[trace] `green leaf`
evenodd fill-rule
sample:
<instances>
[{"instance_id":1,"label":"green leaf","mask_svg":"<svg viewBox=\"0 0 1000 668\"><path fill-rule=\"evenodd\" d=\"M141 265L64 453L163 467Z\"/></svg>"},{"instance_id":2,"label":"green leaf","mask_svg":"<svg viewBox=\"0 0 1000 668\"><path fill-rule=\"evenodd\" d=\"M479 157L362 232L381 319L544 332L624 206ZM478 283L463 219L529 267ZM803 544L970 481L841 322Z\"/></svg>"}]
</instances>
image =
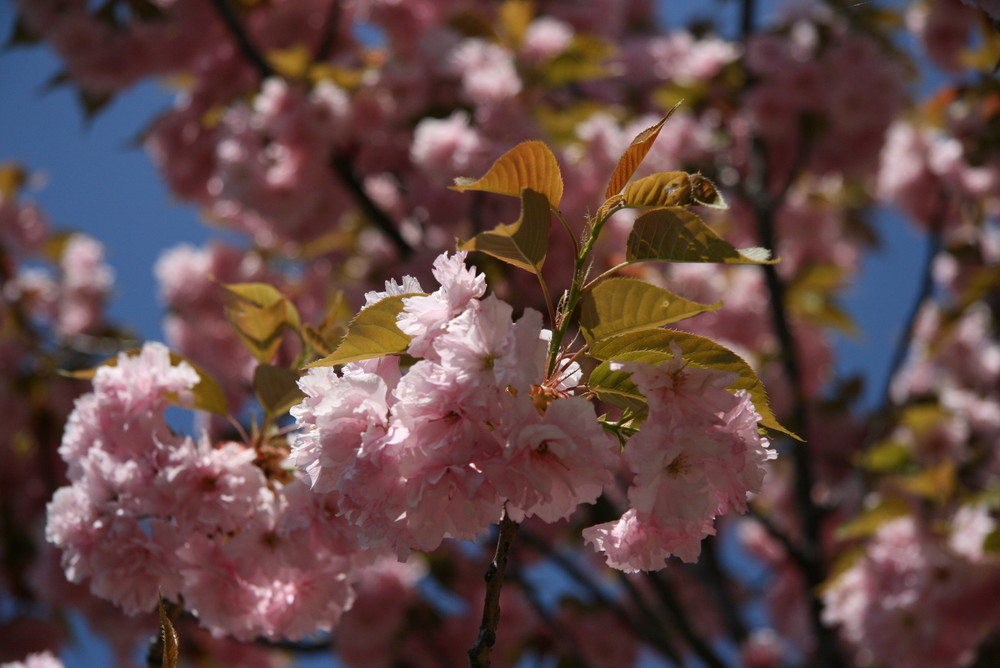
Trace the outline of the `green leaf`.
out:
<instances>
[{"instance_id":1,"label":"green leaf","mask_svg":"<svg viewBox=\"0 0 1000 668\"><path fill-rule=\"evenodd\" d=\"M490 192L513 196L521 196L523 189L530 189L544 195L552 208L558 208L564 188L559 165L553 153L542 141L528 141L520 144L505 153L491 166L486 175L479 179L458 178L451 188L460 191L473 190Z\"/></svg>"},{"instance_id":2,"label":"green leaf","mask_svg":"<svg viewBox=\"0 0 1000 668\"><path fill-rule=\"evenodd\" d=\"M651 148L666 121L681 104L677 103L659 122L643 131L636 136L620 158L610 178L605 197L609 199L620 192L625 185L631 178Z\"/></svg>"},{"instance_id":3,"label":"green leaf","mask_svg":"<svg viewBox=\"0 0 1000 668\"><path fill-rule=\"evenodd\" d=\"M854 518L838 527L834 535L839 540L846 540L866 537L874 534L881 525L889 521L908 514L910 506L906 500L898 496L890 496L883 499L873 506L862 511Z\"/></svg>"},{"instance_id":4,"label":"green leaf","mask_svg":"<svg viewBox=\"0 0 1000 668\"><path fill-rule=\"evenodd\" d=\"M521 215L516 223L499 225L492 230L482 232L472 239L458 244L459 250L471 251L477 250L536 274L540 274L546 255L551 224L551 215L548 201L545 196L530 189L524 189L521 194Z\"/></svg>"},{"instance_id":5,"label":"green leaf","mask_svg":"<svg viewBox=\"0 0 1000 668\"><path fill-rule=\"evenodd\" d=\"M227 415L227 404L225 395L218 383L209 373L189 359L173 351L169 351L170 364L177 367L181 362L185 362L191 366L199 376L199 381L192 389L194 400L193 408L221 415ZM69 377L86 380L93 380L98 368L117 366L119 359L117 355L106 360L94 368L72 371L62 371L61 374ZM141 349L136 348L119 353L131 357L141 354ZM180 405L178 396L168 395L168 399L173 403Z\"/></svg>"},{"instance_id":6,"label":"green leaf","mask_svg":"<svg viewBox=\"0 0 1000 668\"><path fill-rule=\"evenodd\" d=\"M629 372L618 370L612 370L612 361L605 361L596 367L589 376L588 385L602 401L618 408L634 411L640 419L648 411L647 400L632 381ZM657 365L668 361L674 357L668 352L648 350L641 350L623 353L615 358L614 362L633 361Z\"/></svg>"},{"instance_id":7,"label":"green leaf","mask_svg":"<svg viewBox=\"0 0 1000 668\"><path fill-rule=\"evenodd\" d=\"M271 285L260 283L222 284L233 297L231 304L226 307L226 314L241 339L257 360L264 365L271 361L281 345L285 327L290 327L297 332L302 330L298 312L292 302Z\"/></svg>"},{"instance_id":8,"label":"green leaf","mask_svg":"<svg viewBox=\"0 0 1000 668\"><path fill-rule=\"evenodd\" d=\"M743 389L749 393L755 408L761 417L760 423L768 429L782 433L801 441L802 439L779 423L770 408L764 386L750 365L735 353L724 346L710 339L681 331L665 329L652 329L622 335L595 342L587 352L590 356L603 361L621 361L634 352L650 351L670 355L672 343L677 345L687 363L702 367L734 372L738 378L728 387L732 391Z\"/></svg>"},{"instance_id":9,"label":"green leaf","mask_svg":"<svg viewBox=\"0 0 1000 668\"><path fill-rule=\"evenodd\" d=\"M396 323L397 317L403 308L403 300L408 297L423 296L423 293L409 293L387 297L361 310L349 324L347 334L336 350L330 355L305 367L334 366L351 362L405 352L410 342L410 337L399 330Z\"/></svg>"},{"instance_id":10,"label":"green leaf","mask_svg":"<svg viewBox=\"0 0 1000 668\"><path fill-rule=\"evenodd\" d=\"M738 250L720 237L696 214L678 207L669 207L650 211L638 217L627 240L626 257L629 262L657 260L679 262L702 262L752 264L774 264L778 260L771 260L769 251L759 248L751 248Z\"/></svg>"},{"instance_id":11,"label":"green leaf","mask_svg":"<svg viewBox=\"0 0 1000 668\"><path fill-rule=\"evenodd\" d=\"M602 281L582 295L579 304L579 324L584 337L591 343L630 332L653 329L705 312L718 309L722 302L706 305L687 300L673 293L642 280L623 277L616 277Z\"/></svg>"},{"instance_id":12,"label":"green leaf","mask_svg":"<svg viewBox=\"0 0 1000 668\"><path fill-rule=\"evenodd\" d=\"M162 664L163 668L176 668L179 660L179 638L177 633L167 614L163 601L162 595L159 595L159 614L161 633L160 641L162 644Z\"/></svg>"},{"instance_id":13,"label":"green leaf","mask_svg":"<svg viewBox=\"0 0 1000 668\"><path fill-rule=\"evenodd\" d=\"M911 461L911 452L909 448L898 441L888 440L876 444L869 448L860 458L861 465L865 470L875 473L884 473L899 470Z\"/></svg>"},{"instance_id":14,"label":"green leaf","mask_svg":"<svg viewBox=\"0 0 1000 668\"><path fill-rule=\"evenodd\" d=\"M254 390L258 399L268 415L275 416L284 414L292 406L301 402L305 395L299 388L297 382L300 376L298 371L284 367L262 364L255 369L253 383Z\"/></svg>"}]
</instances>

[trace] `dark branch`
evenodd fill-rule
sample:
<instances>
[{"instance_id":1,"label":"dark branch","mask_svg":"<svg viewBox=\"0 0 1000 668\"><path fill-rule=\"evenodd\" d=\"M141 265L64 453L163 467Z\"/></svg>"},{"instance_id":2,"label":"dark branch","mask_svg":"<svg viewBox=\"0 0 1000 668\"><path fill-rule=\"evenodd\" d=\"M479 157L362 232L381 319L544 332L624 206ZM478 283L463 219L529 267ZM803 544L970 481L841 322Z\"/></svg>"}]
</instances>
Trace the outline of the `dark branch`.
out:
<instances>
[{"instance_id":1,"label":"dark branch","mask_svg":"<svg viewBox=\"0 0 1000 668\"><path fill-rule=\"evenodd\" d=\"M316 49L313 60L319 62L327 59L331 53L335 44L335 40L340 26L341 12L340 0L332 0L322 28L321 37L320 41Z\"/></svg>"},{"instance_id":2,"label":"dark branch","mask_svg":"<svg viewBox=\"0 0 1000 668\"><path fill-rule=\"evenodd\" d=\"M403 258L409 257L412 253L412 248L402 236L393 220L372 200L365 189L359 176L355 170L350 156L346 154L338 154L333 157L330 164L334 172L353 197L365 216L372 223L391 241Z\"/></svg>"},{"instance_id":3,"label":"dark branch","mask_svg":"<svg viewBox=\"0 0 1000 668\"><path fill-rule=\"evenodd\" d=\"M490 664L490 655L496 640L496 632L500 617L500 607L499 602L510 550L519 525L507 517L506 510L499 524L498 541L495 555L485 575L486 589L481 623L476 643L468 652L471 668L488 668Z\"/></svg>"},{"instance_id":4,"label":"dark branch","mask_svg":"<svg viewBox=\"0 0 1000 668\"><path fill-rule=\"evenodd\" d=\"M265 79L276 74L271 66L262 55L250 39L243 27L237 15L229 4L227 0L209 0L216 12L232 36L240 51L247 60L257 71L261 79Z\"/></svg>"},{"instance_id":5,"label":"dark branch","mask_svg":"<svg viewBox=\"0 0 1000 668\"><path fill-rule=\"evenodd\" d=\"M694 653L708 668L726 668L726 664L716 653L708 643L689 622L686 612L678 601L672 588L663 578L659 572L650 572L645 574L647 580L651 585L657 596L669 613L675 627Z\"/></svg>"},{"instance_id":6,"label":"dark branch","mask_svg":"<svg viewBox=\"0 0 1000 668\"><path fill-rule=\"evenodd\" d=\"M675 663L680 663L680 655L668 642L661 631L658 621L639 596L623 573L619 573L624 587L632 598L641 619L635 620L629 615L628 611L617 602L607 596L579 566L545 541L528 531L521 530L521 538L524 544L538 550L559 567L588 593L598 605L613 612L626 629L630 629L638 638L654 647Z\"/></svg>"}]
</instances>

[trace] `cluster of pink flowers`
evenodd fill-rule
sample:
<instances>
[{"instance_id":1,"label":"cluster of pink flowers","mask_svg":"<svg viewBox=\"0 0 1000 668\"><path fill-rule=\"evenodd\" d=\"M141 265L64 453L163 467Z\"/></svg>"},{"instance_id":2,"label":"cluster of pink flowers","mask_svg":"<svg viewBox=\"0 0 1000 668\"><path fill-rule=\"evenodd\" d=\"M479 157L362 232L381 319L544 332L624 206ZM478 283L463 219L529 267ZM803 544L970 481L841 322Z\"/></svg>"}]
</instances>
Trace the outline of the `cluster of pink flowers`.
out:
<instances>
[{"instance_id":1,"label":"cluster of pink flowers","mask_svg":"<svg viewBox=\"0 0 1000 668\"><path fill-rule=\"evenodd\" d=\"M584 529L584 537L607 555L608 565L627 571L659 570L673 554L688 562L697 561L703 537L714 533L714 517L731 511L746 512L747 493L759 491L764 478L764 462L777 456L757 429L759 417L745 390L733 394L725 389L734 379L733 374L685 365L678 349L672 361L659 366L630 362L620 364L648 399L649 415L641 430L626 443L625 458L634 478L628 492L630 508L619 520Z\"/></svg>"},{"instance_id":2,"label":"cluster of pink flowers","mask_svg":"<svg viewBox=\"0 0 1000 668\"><path fill-rule=\"evenodd\" d=\"M864 554L826 590L824 619L830 623L840 625L847 640L855 645L859 665L885 665L894 668L917 668L929 665L965 666L975 658L975 650L984 636L997 622L996 600L1000 593L1000 563L982 557L982 542L992 523L982 507L965 509L965 527L956 517L956 533L951 542L933 534L911 515L882 524ZM971 555L967 546L972 533ZM986 521L976 522L973 515Z\"/></svg>"},{"instance_id":3,"label":"cluster of pink flowers","mask_svg":"<svg viewBox=\"0 0 1000 668\"><path fill-rule=\"evenodd\" d=\"M905 103L904 74L899 64L886 56L872 39L851 29L828 10L810 7L793 12L782 32L756 34L747 44L746 67L755 79L746 100L753 127L767 141L772 170L783 178L795 165L796 156L804 155L809 170L819 173L839 172L864 175L875 166L886 129Z\"/></svg>"},{"instance_id":4,"label":"cluster of pink flowers","mask_svg":"<svg viewBox=\"0 0 1000 668\"><path fill-rule=\"evenodd\" d=\"M255 462L255 450L233 442L214 444L176 435L163 416L172 399L188 406L200 377L187 362L172 363L166 347L150 342L136 356L120 355L115 365L99 367L94 378L94 391L80 398L70 416L60 450L69 467L70 485L58 490L48 508L47 538L62 550L67 578L74 582L89 580L91 591L133 614L155 610L158 592L170 599L181 597L206 626L247 640L258 635L298 638L333 625L352 600L349 577L357 562L356 545L323 520L336 512L294 478L286 483L267 479Z\"/></svg>"},{"instance_id":5,"label":"cluster of pink flowers","mask_svg":"<svg viewBox=\"0 0 1000 668\"><path fill-rule=\"evenodd\" d=\"M410 549L434 550L445 537L468 539L480 535L505 512L516 521L535 515L549 522L570 515L579 503L593 503L610 480L619 446L599 425L592 403L581 397L563 397L579 379L575 366L562 369L554 384L546 386L545 367L550 333L541 327L541 315L529 309L514 323L510 306L493 296L484 297L486 277L464 266L465 253L438 256L433 270L441 288L430 294L405 297L398 327L411 338L407 353L419 360L402 373L396 357L346 364L341 374L328 367L312 368L299 383L307 398L291 411L302 431L293 439L292 458L308 475L316 493L337 492L340 512L358 531L365 547L388 545L403 555ZM422 292L415 280L408 277L401 284L387 283L386 292L369 294L369 304L391 295ZM559 396L540 411L533 398L544 387Z\"/></svg>"}]
</instances>

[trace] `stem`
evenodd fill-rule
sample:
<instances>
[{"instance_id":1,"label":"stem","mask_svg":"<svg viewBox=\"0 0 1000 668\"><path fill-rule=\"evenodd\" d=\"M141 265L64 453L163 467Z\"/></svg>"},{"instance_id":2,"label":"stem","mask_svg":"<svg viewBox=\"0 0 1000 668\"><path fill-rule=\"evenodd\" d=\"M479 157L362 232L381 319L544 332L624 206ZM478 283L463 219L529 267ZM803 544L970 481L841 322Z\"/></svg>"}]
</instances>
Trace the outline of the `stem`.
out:
<instances>
[{"instance_id":1,"label":"stem","mask_svg":"<svg viewBox=\"0 0 1000 668\"><path fill-rule=\"evenodd\" d=\"M261 79L265 79L275 75L275 71L255 46L244 29L237 15L229 4L227 0L209 0L236 43L237 47L250 64L256 69Z\"/></svg>"},{"instance_id":2,"label":"stem","mask_svg":"<svg viewBox=\"0 0 1000 668\"><path fill-rule=\"evenodd\" d=\"M496 640L496 631L500 616L500 608L499 601L512 543L519 527L518 523L511 520L505 510L499 524L497 548L495 555L485 574L486 590L481 623L476 643L468 652L471 668L488 668L490 664L490 655Z\"/></svg>"},{"instance_id":3,"label":"stem","mask_svg":"<svg viewBox=\"0 0 1000 668\"><path fill-rule=\"evenodd\" d=\"M582 248L576 256L572 283L561 312L559 323L553 322L555 328L550 347L548 366L548 371L550 375L554 370L558 352L571 322L571 316L583 291L583 285L586 278L586 272L585 267L591 253L602 228L608 218L608 214L594 222L583 248Z\"/></svg>"},{"instance_id":4,"label":"stem","mask_svg":"<svg viewBox=\"0 0 1000 668\"><path fill-rule=\"evenodd\" d=\"M573 245L575 255L579 255L579 251L580 249L579 244L568 222L560 211L554 207L550 207L565 229Z\"/></svg>"}]
</instances>

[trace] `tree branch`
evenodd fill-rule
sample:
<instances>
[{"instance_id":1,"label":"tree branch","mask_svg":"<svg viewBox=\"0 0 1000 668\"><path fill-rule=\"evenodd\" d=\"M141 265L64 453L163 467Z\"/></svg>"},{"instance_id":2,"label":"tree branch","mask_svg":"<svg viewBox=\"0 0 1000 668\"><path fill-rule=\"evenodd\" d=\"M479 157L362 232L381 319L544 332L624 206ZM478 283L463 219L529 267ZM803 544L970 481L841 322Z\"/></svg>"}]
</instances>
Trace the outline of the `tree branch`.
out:
<instances>
[{"instance_id":1,"label":"tree branch","mask_svg":"<svg viewBox=\"0 0 1000 668\"><path fill-rule=\"evenodd\" d=\"M485 575L486 589L481 623L476 643L468 652L471 668L488 668L490 664L490 655L496 640L496 631L500 616L500 608L499 601L511 547L519 525L510 519L505 510L499 525L498 539L496 553Z\"/></svg>"},{"instance_id":2,"label":"tree branch","mask_svg":"<svg viewBox=\"0 0 1000 668\"><path fill-rule=\"evenodd\" d=\"M237 15L229 4L227 0L209 0L236 43L237 47L250 64L256 69L261 79L265 79L276 74L273 69L253 43L244 29Z\"/></svg>"},{"instance_id":3,"label":"tree branch","mask_svg":"<svg viewBox=\"0 0 1000 668\"><path fill-rule=\"evenodd\" d=\"M330 162L333 171L351 194L365 216L385 235L396 248L403 258L407 258L412 254L413 250L409 243L403 238L395 223L369 196L359 176L355 170L350 155L345 153L334 155Z\"/></svg>"},{"instance_id":4,"label":"tree branch","mask_svg":"<svg viewBox=\"0 0 1000 668\"><path fill-rule=\"evenodd\" d=\"M329 9L325 18L321 33L321 37L313 57L314 62L319 62L327 59L332 51L334 46L337 33L339 28L341 15L341 9L340 0L332 0Z\"/></svg>"}]
</instances>

